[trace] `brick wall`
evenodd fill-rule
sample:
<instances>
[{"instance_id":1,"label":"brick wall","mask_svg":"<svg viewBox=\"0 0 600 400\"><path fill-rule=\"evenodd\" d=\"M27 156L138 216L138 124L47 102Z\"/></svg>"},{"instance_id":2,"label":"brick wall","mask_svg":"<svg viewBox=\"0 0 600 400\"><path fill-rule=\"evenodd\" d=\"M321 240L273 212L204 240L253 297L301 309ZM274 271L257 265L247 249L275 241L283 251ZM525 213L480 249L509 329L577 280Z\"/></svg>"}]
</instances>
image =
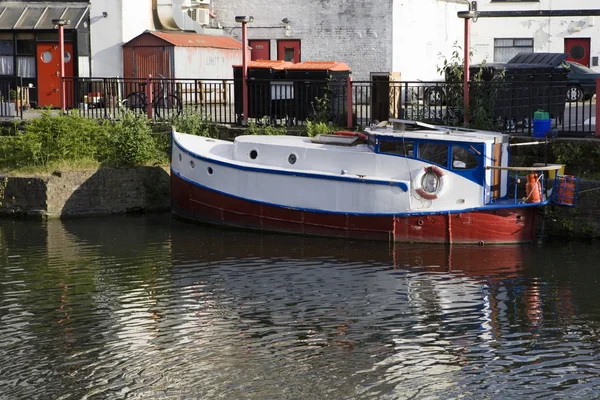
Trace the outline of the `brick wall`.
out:
<instances>
[{"instance_id":1,"label":"brick wall","mask_svg":"<svg viewBox=\"0 0 600 400\"><path fill-rule=\"evenodd\" d=\"M269 39L271 43L271 59L277 59L277 40L301 39L301 61L335 61L347 63L352 69L353 80L368 80L370 72L392 72L392 19L393 0L372 0L368 2L361 0L283 0L279 1L265 0L246 1L236 0L213 0L211 6L217 21L225 28L225 34L241 39L240 24L235 22L235 15L252 15L255 21L248 25L248 39ZM282 22L285 17L289 19L289 30L287 34Z\"/></svg>"}]
</instances>

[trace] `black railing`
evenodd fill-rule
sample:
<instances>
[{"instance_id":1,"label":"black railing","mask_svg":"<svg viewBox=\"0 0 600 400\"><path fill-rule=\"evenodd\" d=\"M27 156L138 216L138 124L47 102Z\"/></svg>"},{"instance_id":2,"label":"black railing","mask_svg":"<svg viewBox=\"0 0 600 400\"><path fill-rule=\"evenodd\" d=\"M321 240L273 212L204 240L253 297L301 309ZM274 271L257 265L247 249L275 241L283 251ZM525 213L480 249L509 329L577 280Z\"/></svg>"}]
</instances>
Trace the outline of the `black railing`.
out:
<instances>
[{"instance_id":1,"label":"black railing","mask_svg":"<svg viewBox=\"0 0 600 400\"><path fill-rule=\"evenodd\" d=\"M250 122L286 125L302 125L308 120L332 122L346 127L348 119L348 93L351 98L352 125L362 127L391 118L402 118L448 125L461 125L463 121L463 85L459 83L408 81L398 82L376 81L352 81L349 94L347 81L284 80L250 79L248 83L248 118ZM213 122L221 124L241 124L243 111L241 79L179 79L65 78L67 108L77 108L82 116L93 118L119 118L126 109L146 114L155 119L166 119L191 113L200 113ZM553 127L561 134L590 134L594 133L595 98L571 102L566 99L567 82L470 82L471 97L470 114L472 122L485 123L488 129L531 134L533 114L538 110L549 112Z\"/></svg>"},{"instance_id":2,"label":"black railing","mask_svg":"<svg viewBox=\"0 0 600 400\"><path fill-rule=\"evenodd\" d=\"M21 77L11 76L2 76L0 79L0 119L13 118L22 118L24 109L28 109L30 107L29 100L29 86L23 84L23 80Z\"/></svg>"}]
</instances>

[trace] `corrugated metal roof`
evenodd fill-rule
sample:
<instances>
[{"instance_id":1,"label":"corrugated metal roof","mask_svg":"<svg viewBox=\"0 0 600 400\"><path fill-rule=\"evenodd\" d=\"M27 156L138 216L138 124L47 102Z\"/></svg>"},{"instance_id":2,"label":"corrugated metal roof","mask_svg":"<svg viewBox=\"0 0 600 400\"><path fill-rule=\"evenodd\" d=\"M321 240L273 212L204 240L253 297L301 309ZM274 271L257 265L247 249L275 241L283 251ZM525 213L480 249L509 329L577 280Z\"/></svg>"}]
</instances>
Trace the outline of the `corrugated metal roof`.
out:
<instances>
[{"instance_id":1,"label":"corrugated metal roof","mask_svg":"<svg viewBox=\"0 0 600 400\"><path fill-rule=\"evenodd\" d=\"M182 47L205 47L225 49L242 49L242 43L231 37L227 36L219 36L202 34L185 32L169 32L147 31L142 34L150 34L160 38L175 46Z\"/></svg>"},{"instance_id":2,"label":"corrugated metal roof","mask_svg":"<svg viewBox=\"0 0 600 400\"><path fill-rule=\"evenodd\" d=\"M248 61L248 68L252 68L261 69L261 68L266 69L282 70L287 69L294 65L292 62L288 62L281 60L258 60L254 61ZM233 67L242 67L241 63L240 65L233 65Z\"/></svg>"},{"instance_id":3,"label":"corrugated metal roof","mask_svg":"<svg viewBox=\"0 0 600 400\"><path fill-rule=\"evenodd\" d=\"M307 61L305 62L297 63L285 68L291 70L317 70L340 71L351 71L350 67L346 64L341 62L331 61Z\"/></svg>"},{"instance_id":4,"label":"corrugated metal roof","mask_svg":"<svg viewBox=\"0 0 600 400\"><path fill-rule=\"evenodd\" d=\"M69 25L65 25L65 29L77 29L83 21L89 8L89 4L73 3L39 3L7 2L0 2L0 29L5 30L10 30L55 29L52 19L65 19L70 21Z\"/></svg>"}]
</instances>

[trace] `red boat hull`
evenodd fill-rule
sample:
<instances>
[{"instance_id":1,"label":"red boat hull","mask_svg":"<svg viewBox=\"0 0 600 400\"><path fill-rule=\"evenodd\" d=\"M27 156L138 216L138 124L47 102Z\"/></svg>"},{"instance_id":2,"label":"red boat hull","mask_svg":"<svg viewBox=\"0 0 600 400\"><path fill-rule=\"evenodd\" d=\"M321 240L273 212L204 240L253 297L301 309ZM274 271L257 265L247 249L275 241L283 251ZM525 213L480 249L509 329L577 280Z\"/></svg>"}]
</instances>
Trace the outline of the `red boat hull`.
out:
<instances>
[{"instance_id":1,"label":"red boat hull","mask_svg":"<svg viewBox=\"0 0 600 400\"><path fill-rule=\"evenodd\" d=\"M172 212L180 217L199 222L255 230L309 235L382 240L400 242L490 244L531 242L534 237L534 221L537 211L536 207L529 207L453 213L405 216L378 216L322 213L275 206L233 197L195 185L171 174L171 184Z\"/></svg>"}]
</instances>

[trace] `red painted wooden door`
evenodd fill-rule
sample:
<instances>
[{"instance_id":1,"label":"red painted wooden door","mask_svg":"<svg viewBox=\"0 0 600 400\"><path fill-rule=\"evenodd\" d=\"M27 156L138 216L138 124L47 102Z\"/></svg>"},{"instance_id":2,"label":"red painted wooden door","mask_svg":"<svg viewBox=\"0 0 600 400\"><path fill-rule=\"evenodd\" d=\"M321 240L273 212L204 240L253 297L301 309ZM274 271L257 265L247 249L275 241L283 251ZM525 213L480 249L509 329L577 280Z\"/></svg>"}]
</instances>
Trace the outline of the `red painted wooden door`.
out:
<instances>
[{"instance_id":1,"label":"red painted wooden door","mask_svg":"<svg viewBox=\"0 0 600 400\"><path fill-rule=\"evenodd\" d=\"M251 48L251 61L260 60L270 60L270 40L250 40L249 45Z\"/></svg>"},{"instance_id":2,"label":"red painted wooden door","mask_svg":"<svg viewBox=\"0 0 600 400\"><path fill-rule=\"evenodd\" d=\"M590 45L591 41L590 38L565 38L565 53L570 54L567 58L568 61L574 61L578 63L589 67L590 63Z\"/></svg>"},{"instance_id":3,"label":"red painted wooden door","mask_svg":"<svg viewBox=\"0 0 600 400\"><path fill-rule=\"evenodd\" d=\"M38 90L38 106L43 107L49 106L52 107L60 107L60 68L59 47L59 43L44 43L37 45L37 55L38 59L37 64ZM71 43L65 43L65 76L70 77L74 75L73 47ZM67 96L67 107L72 105L73 100L71 96ZM69 86L68 81L66 86Z\"/></svg>"},{"instance_id":4,"label":"red painted wooden door","mask_svg":"<svg viewBox=\"0 0 600 400\"><path fill-rule=\"evenodd\" d=\"M295 63L299 63L301 59L300 48L300 40L278 40L278 55L277 59L280 60L289 61Z\"/></svg>"}]
</instances>

